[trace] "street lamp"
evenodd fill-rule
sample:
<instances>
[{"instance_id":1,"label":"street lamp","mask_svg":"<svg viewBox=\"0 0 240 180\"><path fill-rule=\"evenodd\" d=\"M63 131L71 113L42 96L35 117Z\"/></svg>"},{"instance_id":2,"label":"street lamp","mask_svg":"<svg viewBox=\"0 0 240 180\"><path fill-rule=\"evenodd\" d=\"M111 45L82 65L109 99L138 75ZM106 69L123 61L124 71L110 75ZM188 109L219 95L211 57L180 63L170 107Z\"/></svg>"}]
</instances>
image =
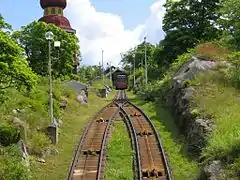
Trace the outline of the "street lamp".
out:
<instances>
[{"instance_id":1,"label":"street lamp","mask_svg":"<svg viewBox=\"0 0 240 180\"><path fill-rule=\"evenodd\" d=\"M145 51L145 80L146 86L148 81L147 72L147 60L146 47L146 37L144 37L144 41Z\"/></svg>"},{"instance_id":2,"label":"street lamp","mask_svg":"<svg viewBox=\"0 0 240 180\"><path fill-rule=\"evenodd\" d=\"M59 41L54 41L54 46L57 50L58 54L57 58L58 56L58 61L59 59L59 53L61 42Z\"/></svg>"},{"instance_id":3,"label":"street lamp","mask_svg":"<svg viewBox=\"0 0 240 180\"><path fill-rule=\"evenodd\" d=\"M102 50L102 84L104 89L104 73L103 60L103 56L104 50Z\"/></svg>"},{"instance_id":4,"label":"street lamp","mask_svg":"<svg viewBox=\"0 0 240 180\"><path fill-rule=\"evenodd\" d=\"M133 75L134 77L133 82L133 86L135 89L135 84L136 86L135 81L135 52L133 55L133 62L134 60L133 65L133 72L134 70Z\"/></svg>"},{"instance_id":5,"label":"street lamp","mask_svg":"<svg viewBox=\"0 0 240 180\"><path fill-rule=\"evenodd\" d=\"M49 80L49 89L50 93L49 91L50 99L50 110L49 114L50 116L50 120L52 124L54 123L53 118L53 105L52 90L52 78L51 69L52 71L51 66L51 41L53 40L54 36L54 35L51 31L47 31L49 32L46 32L45 37L48 42L48 46L49 50L48 54L49 58L48 64Z\"/></svg>"},{"instance_id":6,"label":"street lamp","mask_svg":"<svg viewBox=\"0 0 240 180\"><path fill-rule=\"evenodd\" d=\"M106 64L110 66L110 79L112 83L112 70L111 61L108 63Z\"/></svg>"}]
</instances>

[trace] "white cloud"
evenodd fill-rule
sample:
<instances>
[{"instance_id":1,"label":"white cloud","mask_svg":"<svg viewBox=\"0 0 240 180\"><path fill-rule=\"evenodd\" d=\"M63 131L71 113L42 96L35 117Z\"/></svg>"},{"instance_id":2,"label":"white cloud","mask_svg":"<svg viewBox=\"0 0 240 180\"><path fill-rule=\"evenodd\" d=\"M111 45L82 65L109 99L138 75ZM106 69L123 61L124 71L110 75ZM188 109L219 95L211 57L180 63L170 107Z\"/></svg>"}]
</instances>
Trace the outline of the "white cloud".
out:
<instances>
[{"instance_id":1,"label":"white cloud","mask_svg":"<svg viewBox=\"0 0 240 180\"><path fill-rule=\"evenodd\" d=\"M66 15L69 19L73 28L77 30L77 35L80 41L81 50L83 57L83 63L88 65L91 64L98 64L101 60L101 49L105 50L104 51L104 61L108 61L111 60L113 65L118 65L120 58L120 53L127 50L132 47L140 43L145 35L146 33L148 38L151 42L157 42L163 37L163 33L161 29L162 23L162 18L165 11L162 5L166 0L159 0L153 4L150 8L151 13L149 18L144 22L132 30L124 28L124 24L119 16L111 13L101 12L97 12L95 8L91 4L90 0L68 0L68 6L66 10Z\"/></svg>"}]
</instances>

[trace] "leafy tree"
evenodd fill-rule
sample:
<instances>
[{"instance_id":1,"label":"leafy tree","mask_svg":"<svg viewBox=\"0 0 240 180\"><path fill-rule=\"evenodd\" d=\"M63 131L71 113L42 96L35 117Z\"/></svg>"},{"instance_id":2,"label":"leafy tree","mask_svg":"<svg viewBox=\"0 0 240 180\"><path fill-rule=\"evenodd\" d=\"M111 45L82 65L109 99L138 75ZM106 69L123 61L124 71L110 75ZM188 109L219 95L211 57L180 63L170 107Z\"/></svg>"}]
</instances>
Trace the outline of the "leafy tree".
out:
<instances>
[{"instance_id":1,"label":"leafy tree","mask_svg":"<svg viewBox=\"0 0 240 180\"><path fill-rule=\"evenodd\" d=\"M14 36L25 50L29 64L32 68L34 72L43 76L48 74L48 43L44 36L47 31L52 31L54 34L54 40L57 41L57 40L61 42L61 46L59 50L59 60L58 58L58 54L57 50L53 48L53 41L51 45L52 52L51 50L53 76L58 77L67 75L71 75L73 72L73 67L75 59L73 55L79 52L78 40L76 36L68 33L63 30L52 24L47 24L43 22L34 22L22 28L22 30L15 32Z\"/></svg>"},{"instance_id":2,"label":"leafy tree","mask_svg":"<svg viewBox=\"0 0 240 180\"><path fill-rule=\"evenodd\" d=\"M10 25L4 21L4 19L2 15L0 13L0 28L1 32L3 29L12 30L12 29L11 25Z\"/></svg>"},{"instance_id":3,"label":"leafy tree","mask_svg":"<svg viewBox=\"0 0 240 180\"><path fill-rule=\"evenodd\" d=\"M0 29L0 50L1 48L0 55L0 90L2 90L11 87L15 87L19 89L20 88L24 86L28 89L30 89L35 85L37 78L37 77L32 71L29 67L27 62L24 58L24 52L16 43L10 36L9 34L5 32ZM5 24L5 25L1 27L8 27L10 26L5 26L6 24L2 18L1 17L0 24Z\"/></svg>"},{"instance_id":4,"label":"leafy tree","mask_svg":"<svg viewBox=\"0 0 240 180\"><path fill-rule=\"evenodd\" d=\"M219 12L220 17L218 20L219 25L230 35L232 36L228 39L230 44L232 44L235 49L239 50L240 48L240 25L239 21L240 17L240 1L238 0L226 0L222 2L222 7Z\"/></svg>"},{"instance_id":5,"label":"leafy tree","mask_svg":"<svg viewBox=\"0 0 240 180\"><path fill-rule=\"evenodd\" d=\"M171 62L179 55L187 51L187 49L193 47L201 40L205 41L210 40L216 38L219 32L215 25L219 15L215 12L220 8L220 0L214 0L210 1L206 0L187 0L173 1L169 0L165 5L167 11L164 17L163 24L163 29L166 33L166 37L161 43L163 47L163 51L165 52L164 58Z\"/></svg>"}]
</instances>

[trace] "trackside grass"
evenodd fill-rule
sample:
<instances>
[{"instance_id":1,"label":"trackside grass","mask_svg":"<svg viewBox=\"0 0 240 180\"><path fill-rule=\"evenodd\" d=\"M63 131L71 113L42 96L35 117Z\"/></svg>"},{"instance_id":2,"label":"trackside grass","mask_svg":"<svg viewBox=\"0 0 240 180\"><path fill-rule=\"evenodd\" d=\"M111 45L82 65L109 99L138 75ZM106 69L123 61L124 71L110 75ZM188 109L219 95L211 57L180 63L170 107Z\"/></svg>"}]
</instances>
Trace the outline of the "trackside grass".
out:
<instances>
[{"instance_id":1,"label":"trackside grass","mask_svg":"<svg viewBox=\"0 0 240 180\"><path fill-rule=\"evenodd\" d=\"M177 128L174 123L172 116L163 108L162 108L160 104L152 103L154 102L148 103L143 101L135 95L130 92L128 92L128 97L130 101L142 108L147 115L153 122L161 137L162 142L169 161L170 166L172 170L173 174L175 180L195 180L199 172L199 168L196 162L195 162L191 160L185 155L184 148L184 141L183 139L178 132Z\"/></svg>"},{"instance_id":2,"label":"trackside grass","mask_svg":"<svg viewBox=\"0 0 240 180\"><path fill-rule=\"evenodd\" d=\"M32 159L31 164L31 170L33 171L33 175L32 179L37 180L54 180L59 179L63 180L67 178L68 172L76 146L79 141L80 134L84 126L93 115L105 105L109 103L113 98L116 92L112 92L107 99L102 99L98 97L92 92L89 95L89 105L81 105L74 99L68 99L69 104L68 104L67 108L63 114L62 117L63 124L59 131L59 144L55 147L59 150L59 154L55 156L50 156L45 158L46 162L44 165Z\"/></svg>"},{"instance_id":3,"label":"trackside grass","mask_svg":"<svg viewBox=\"0 0 240 180\"><path fill-rule=\"evenodd\" d=\"M132 172L133 166L132 168L133 162L133 152L131 146L131 141L129 136L127 132L127 128L122 120L117 122L115 121L113 125L113 131L111 135L111 138L107 146L107 154L108 158L107 159L106 180L132 180L133 178L133 170Z\"/></svg>"},{"instance_id":4,"label":"trackside grass","mask_svg":"<svg viewBox=\"0 0 240 180\"><path fill-rule=\"evenodd\" d=\"M239 177L240 157L239 159L240 141L240 91L234 88L227 82L222 73L218 72L210 71L209 72L198 76L194 82L196 91L195 103L204 115L210 114L215 125L215 129L209 137L207 147L203 151L202 155L205 159L206 162L210 160L220 160L224 163L226 163L225 167L225 171L223 179L235 178Z\"/></svg>"}]
</instances>

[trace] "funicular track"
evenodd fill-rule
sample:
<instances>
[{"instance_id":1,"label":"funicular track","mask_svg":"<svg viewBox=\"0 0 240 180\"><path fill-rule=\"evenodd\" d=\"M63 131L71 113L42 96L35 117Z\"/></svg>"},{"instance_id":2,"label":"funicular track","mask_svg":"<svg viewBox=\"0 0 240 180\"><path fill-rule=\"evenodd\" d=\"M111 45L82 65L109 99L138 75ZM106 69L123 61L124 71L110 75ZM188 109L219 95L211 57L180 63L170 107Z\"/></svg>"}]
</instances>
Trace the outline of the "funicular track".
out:
<instances>
[{"instance_id":1,"label":"funicular track","mask_svg":"<svg viewBox=\"0 0 240 180\"><path fill-rule=\"evenodd\" d=\"M68 180L98 180L103 179L103 174L106 158L105 153L105 149L107 137L110 127L111 122L114 117L117 113L119 109L113 102L107 105L98 112L89 122L85 128L82 134L73 158L71 166L69 171ZM118 99L119 94L114 98Z\"/></svg>"},{"instance_id":2,"label":"funicular track","mask_svg":"<svg viewBox=\"0 0 240 180\"><path fill-rule=\"evenodd\" d=\"M130 116L129 120L133 126L134 132L137 137L137 141L138 147L136 147L137 151L136 153L139 154L140 159L139 160L139 164L140 162L139 168L141 168L139 172L140 179L168 180L172 180L170 170L165 154L161 141L155 127L152 122L145 114L140 108L128 101L126 96L124 92L122 101L123 103L120 109L125 112L128 116Z\"/></svg>"},{"instance_id":3,"label":"funicular track","mask_svg":"<svg viewBox=\"0 0 240 180\"><path fill-rule=\"evenodd\" d=\"M160 139L155 128L150 119L146 116L142 110L127 100L126 95L124 91L119 91L113 101L103 108L91 119L80 137L80 141L75 152L71 166L69 171L68 180L97 180L104 179L104 174L106 163L106 153L105 149L108 135L112 120L119 113L123 119L128 129L132 143L132 147L135 153L134 156L134 179L139 180L151 179L160 180L171 180L171 175Z\"/></svg>"}]
</instances>

